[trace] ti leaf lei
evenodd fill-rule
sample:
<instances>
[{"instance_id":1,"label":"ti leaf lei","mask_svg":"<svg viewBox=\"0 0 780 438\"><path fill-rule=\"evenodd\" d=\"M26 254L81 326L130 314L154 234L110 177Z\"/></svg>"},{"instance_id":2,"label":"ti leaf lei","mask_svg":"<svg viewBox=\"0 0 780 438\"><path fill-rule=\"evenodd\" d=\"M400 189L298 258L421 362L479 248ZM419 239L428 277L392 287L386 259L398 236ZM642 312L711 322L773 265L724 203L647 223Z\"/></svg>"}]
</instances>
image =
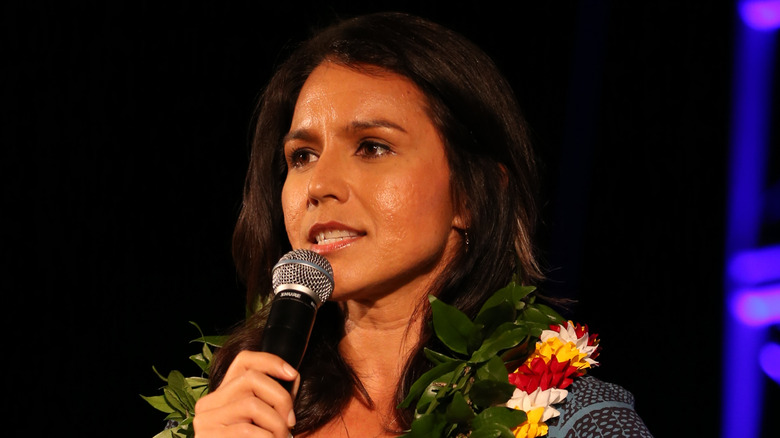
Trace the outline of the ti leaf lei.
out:
<instances>
[{"instance_id":1,"label":"ti leaf lei","mask_svg":"<svg viewBox=\"0 0 780 438\"><path fill-rule=\"evenodd\" d=\"M201 376L185 377L179 370L172 370L166 378L153 367L153 371L167 384L162 387L163 394L154 396L140 396L157 410L167 414L165 418L167 422L166 429L157 434L153 438L194 438L194 430L191 425L195 413L194 409L196 401L208 393L208 375L213 355L212 347L217 348L222 346L227 336L204 336L199 326L194 322L190 321L198 330L200 337L190 341L203 344L200 353L190 356L190 359L201 369Z\"/></svg>"},{"instance_id":2,"label":"ti leaf lei","mask_svg":"<svg viewBox=\"0 0 780 438\"><path fill-rule=\"evenodd\" d=\"M473 321L454 307L430 295L433 331L448 351L440 353L426 348L425 355L435 365L414 383L399 409L414 406L415 418L404 438L457 437L484 438L514 438L513 429L527 420L526 411L505 406L517 388L509 382L509 370L516 370L535 349L542 332L563 321L562 317L550 307L536 302L535 287L521 285L516 275L507 286L495 292L484 304ZM194 438L194 431L191 426L196 401L208 392L208 373L213 355L212 348L219 348L224 342L226 336L204 336L197 324L190 322L200 331L200 337L190 342L203 343L201 352L189 358L200 367L201 376L187 377L175 369L165 377L152 367L154 371L165 383L162 395L143 397L152 407L166 414L167 428L153 438Z\"/></svg>"},{"instance_id":3,"label":"ti leaf lei","mask_svg":"<svg viewBox=\"0 0 780 438\"><path fill-rule=\"evenodd\" d=\"M517 388L508 381L508 369L517 369L534 349L537 340L550 325L562 323L563 318L551 308L535 301L534 286L521 286L516 277L486 301L473 321L457 309L431 296L433 331L449 351L445 353L425 349L425 355L435 365L414 383L400 408L415 406L415 417L406 438L450 437L491 438L514 438L513 428L526 421L526 412L504 406Z\"/></svg>"}]
</instances>

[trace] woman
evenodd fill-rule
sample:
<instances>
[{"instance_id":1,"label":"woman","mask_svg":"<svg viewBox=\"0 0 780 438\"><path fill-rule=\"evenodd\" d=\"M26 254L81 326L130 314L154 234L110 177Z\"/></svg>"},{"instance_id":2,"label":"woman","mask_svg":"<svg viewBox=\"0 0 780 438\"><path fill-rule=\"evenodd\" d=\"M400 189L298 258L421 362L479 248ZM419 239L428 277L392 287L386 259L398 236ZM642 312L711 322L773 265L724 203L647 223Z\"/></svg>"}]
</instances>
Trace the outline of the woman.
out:
<instances>
[{"instance_id":1,"label":"woman","mask_svg":"<svg viewBox=\"0 0 780 438\"><path fill-rule=\"evenodd\" d=\"M517 271L530 285L542 278L531 241L535 219L535 166L524 122L510 88L488 56L462 37L431 22L401 14L376 14L348 20L323 31L298 48L272 78L260 102L242 210L234 235L234 254L240 274L246 279L250 309L265 301L269 292L271 266L290 249L306 248L326 256L333 268L336 287L330 300L319 310L309 346L298 372L273 354L257 352L266 311L261 310L220 350L211 371L211 393L198 401L194 425L197 437L254 436L351 437L396 436L411 425L412 411L395 409L415 380L430 367L422 348L438 346L429 326L428 293L472 316L490 294L505 285ZM291 396L277 380L296 382Z\"/></svg>"}]
</instances>

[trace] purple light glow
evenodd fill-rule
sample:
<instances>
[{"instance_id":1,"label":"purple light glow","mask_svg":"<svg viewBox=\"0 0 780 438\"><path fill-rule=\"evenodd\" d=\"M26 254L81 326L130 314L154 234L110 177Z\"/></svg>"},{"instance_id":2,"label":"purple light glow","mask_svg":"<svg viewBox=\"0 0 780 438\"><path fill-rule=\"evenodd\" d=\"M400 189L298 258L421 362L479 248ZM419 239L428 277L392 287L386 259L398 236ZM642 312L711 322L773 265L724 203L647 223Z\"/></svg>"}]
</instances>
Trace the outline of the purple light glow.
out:
<instances>
[{"instance_id":1,"label":"purple light glow","mask_svg":"<svg viewBox=\"0 0 780 438\"><path fill-rule=\"evenodd\" d=\"M739 321L747 325L752 326L762 326L780 322L780 284L774 284L763 288L744 289L737 292L731 302L731 310Z\"/></svg>"},{"instance_id":2,"label":"purple light glow","mask_svg":"<svg viewBox=\"0 0 780 438\"><path fill-rule=\"evenodd\" d=\"M780 246L759 249L741 252L732 257L728 267L728 271L731 278L735 283L743 285L756 285L777 280L780 280Z\"/></svg>"},{"instance_id":3,"label":"purple light glow","mask_svg":"<svg viewBox=\"0 0 780 438\"><path fill-rule=\"evenodd\" d=\"M770 31L780 27L780 0L756 0L752 1L749 0L740 2L739 7L740 15L745 23L752 28L756 30L763 30Z\"/></svg>"},{"instance_id":4,"label":"purple light glow","mask_svg":"<svg viewBox=\"0 0 780 438\"><path fill-rule=\"evenodd\" d=\"M773 258L764 259L761 266L750 266L746 263L760 244L759 232L762 225L766 167L768 152L768 138L771 127L771 103L775 46L775 33L770 30L780 25L780 1L762 1L740 0L737 6L744 25L737 27L735 53L731 149L729 172L728 214L725 246L726 266L725 280L726 310L724 321L723 346L722 437L760 437L762 420L763 374L757 357L766 340L770 321L780 321L780 284L772 272L778 271L765 263ZM738 254L749 254L746 259L737 259ZM767 281L772 285L772 290L768 290Z\"/></svg>"},{"instance_id":5,"label":"purple light glow","mask_svg":"<svg viewBox=\"0 0 780 438\"><path fill-rule=\"evenodd\" d=\"M759 357L759 360L761 367L766 374L776 382L780 384L780 345L770 343L765 345L761 350Z\"/></svg>"}]
</instances>

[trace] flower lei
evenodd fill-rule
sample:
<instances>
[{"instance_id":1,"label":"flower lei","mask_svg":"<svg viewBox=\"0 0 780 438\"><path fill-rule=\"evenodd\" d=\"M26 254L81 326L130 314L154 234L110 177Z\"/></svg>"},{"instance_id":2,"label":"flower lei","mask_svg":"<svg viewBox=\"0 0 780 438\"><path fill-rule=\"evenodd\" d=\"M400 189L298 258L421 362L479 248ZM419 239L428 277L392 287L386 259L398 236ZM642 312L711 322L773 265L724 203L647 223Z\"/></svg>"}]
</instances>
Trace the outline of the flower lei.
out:
<instances>
[{"instance_id":1,"label":"flower lei","mask_svg":"<svg viewBox=\"0 0 780 438\"><path fill-rule=\"evenodd\" d=\"M449 437L492 438L532 438L546 435L548 431L547 421L560 415L554 406L562 402L568 394L566 388L577 378L599 363L595 360L600 350L598 336L588 334L587 326L567 322L551 308L535 301L534 287L520 285L515 277L512 282L489 298L472 321L459 310L431 297L433 331L448 350L446 354L426 349L424 354L435 366L415 382L399 408L409 408L416 400L414 421L405 438Z\"/></svg>"},{"instance_id":2,"label":"flower lei","mask_svg":"<svg viewBox=\"0 0 780 438\"><path fill-rule=\"evenodd\" d=\"M566 325L554 325L548 330L543 331L534 351L525 363L508 376L509 382L516 387L512 396L505 406L524 411L528 419L513 430L514 436L518 438L545 436L548 432L547 421L560 415L553 405L561 403L569 393L565 389L572 383L574 378L584 375L587 369L598 365L596 358L600 350L597 335L589 335L587 327L568 321Z\"/></svg>"},{"instance_id":3,"label":"flower lei","mask_svg":"<svg viewBox=\"0 0 780 438\"><path fill-rule=\"evenodd\" d=\"M589 334L587 327L567 321L549 307L535 301L534 287L520 285L516 278L489 298L473 320L458 310L430 296L433 331L448 351L444 353L426 349L424 354L435 365L414 383L399 408L410 408L414 402L414 420L405 438L453 437L486 438L532 438L546 435L548 431L547 421L560 415L554 406L560 404L568 394L565 388L595 365L600 350L598 336ZM191 426L195 402L208 392L207 379L214 348L219 348L225 340L225 336L204 336L197 324L193 323L202 336L192 341L203 344L200 353L189 357L201 369L201 376L185 377L175 369L165 377L155 371L165 383L162 395L143 397L153 407L167 414L168 426L154 438L191 438L194 434Z\"/></svg>"}]
</instances>

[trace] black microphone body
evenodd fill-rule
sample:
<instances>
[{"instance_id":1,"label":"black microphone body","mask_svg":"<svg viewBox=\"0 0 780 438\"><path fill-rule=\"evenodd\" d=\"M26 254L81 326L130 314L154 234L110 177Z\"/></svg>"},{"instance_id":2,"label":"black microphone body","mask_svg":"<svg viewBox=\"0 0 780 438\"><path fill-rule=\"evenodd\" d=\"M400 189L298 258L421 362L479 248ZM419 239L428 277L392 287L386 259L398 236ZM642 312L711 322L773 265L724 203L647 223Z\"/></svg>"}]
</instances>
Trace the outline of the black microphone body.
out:
<instances>
[{"instance_id":1,"label":"black microphone body","mask_svg":"<svg viewBox=\"0 0 780 438\"><path fill-rule=\"evenodd\" d=\"M312 331L317 310L330 296L334 288L332 268L327 260L318 254L308 250L298 249L285 254L273 269L273 286L275 295L263 333L260 351L276 354L296 369L298 369L302 360ZM278 380L289 392L292 388L292 382Z\"/></svg>"},{"instance_id":2,"label":"black microphone body","mask_svg":"<svg viewBox=\"0 0 780 438\"><path fill-rule=\"evenodd\" d=\"M316 314L317 306L315 300L305 293L293 290L284 290L276 293L263 334L261 351L272 353L280 357L295 368L298 369L308 343Z\"/></svg>"}]
</instances>

